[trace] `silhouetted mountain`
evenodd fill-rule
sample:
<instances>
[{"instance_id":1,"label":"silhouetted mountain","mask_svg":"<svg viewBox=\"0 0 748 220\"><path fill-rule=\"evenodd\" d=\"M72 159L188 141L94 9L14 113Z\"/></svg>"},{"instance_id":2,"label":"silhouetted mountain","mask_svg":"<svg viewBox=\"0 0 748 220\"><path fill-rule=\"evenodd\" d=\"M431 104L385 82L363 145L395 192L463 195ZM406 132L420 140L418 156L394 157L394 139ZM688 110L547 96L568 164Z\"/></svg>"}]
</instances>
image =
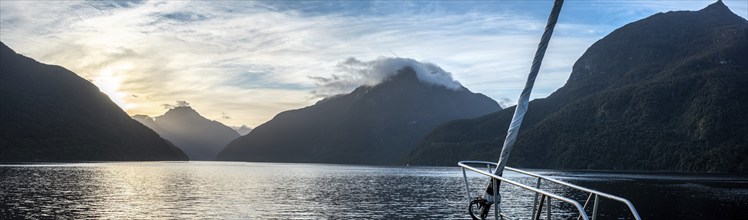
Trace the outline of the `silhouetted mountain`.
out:
<instances>
[{"instance_id":1,"label":"silhouetted mountain","mask_svg":"<svg viewBox=\"0 0 748 220\"><path fill-rule=\"evenodd\" d=\"M164 115L153 118L143 115L137 115L132 118L142 123L153 130L164 138L170 141L185 152L188 156L190 160L214 160L217 154L231 141L240 136L235 130L219 122L207 119L202 116L189 106L180 106L168 110Z\"/></svg>"},{"instance_id":2,"label":"silhouetted mountain","mask_svg":"<svg viewBox=\"0 0 748 220\"><path fill-rule=\"evenodd\" d=\"M535 168L574 169L654 170L707 172L748 172L748 25L746 20L734 14L720 1L697 12L683 11L660 13L621 27L591 46L575 64L569 79L564 86L546 98L532 101L508 165ZM455 121L442 125L429 134L408 159L409 164L454 165L460 160L497 160L513 111L513 107L476 119Z\"/></svg>"},{"instance_id":3,"label":"silhouetted mountain","mask_svg":"<svg viewBox=\"0 0 748 220\"><path fill-rule=\"evenodd\" d=\"M241 135L245 135L251 132L252 130L253 129L245 125L241 125L243 126L231 126L232 130L233 129Z\"/></svg>"},{"instance_id":4,"label":"silhouetted mountain","mask_svg":"<svg viewBox=\"0 0 748 220\"><path fill-rule=\"evenodd\" d=\"M161 138L154 132L132 119L95 86L90 82L59 66L47 65L15 53L3 43L0 56L0 162L56 161L117 161L164 160L187 160L186 155L180 150Z\"/></svg>"},{"instance_id":5,"label":"silhouetted mountain","mask_svg":"<svg viewBox=\"0 0 748 220\"><path fill-rule=\"evenodd\" d=\"M349 163L360 164L391 164L402 158L429 131L439 124L452 119L471 118L497 111L501 108L496 102L481 94L475 94L463 87L453 91L445 87L421 82L412 68L406 67L387 80L375 86L362 86L347 94L324 99L311 106L278 114L271 120L255 128L252 132L233 141L219 154L218 160L234 160L292 162Z\"/></svg>"}]
</instances>

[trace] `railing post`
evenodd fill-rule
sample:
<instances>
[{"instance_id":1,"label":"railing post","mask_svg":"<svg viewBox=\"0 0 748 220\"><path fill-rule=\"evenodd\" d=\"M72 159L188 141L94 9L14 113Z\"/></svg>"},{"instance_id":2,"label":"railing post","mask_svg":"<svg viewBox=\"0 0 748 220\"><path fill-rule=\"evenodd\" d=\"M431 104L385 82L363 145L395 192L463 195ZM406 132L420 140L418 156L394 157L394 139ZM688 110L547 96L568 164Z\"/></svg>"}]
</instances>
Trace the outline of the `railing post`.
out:
<instances>
[{"instance_id":1,"label":"railing post","mask_svg":"<svg viewBox=\"0 0 748 220\"><path fill-rule=\"evenodd\" d=\"M531 214L534 214L536 210L536 208L538 204L539 193L536 192L535 194L535 198L533 204L533 209ZM537 179L536 188L539 189L540 189L541 182L541 178L538 177Z\"/></svg>"},{"instance_id":2,"label":"railing post","mask_svg":"<svg viewBox=\"0 0 748 220\"><path fill-rule=\"evenodd\" d=\"M546 195L542 195L538 204L537 212L534 213L534 215L533 220L539 220L542 210L543 206L542 208Z\"/></svg>"},{"instance_id":3,"label":"railing post","mask_svg":"<svg viewBox=\"0 0 748 220\"><path fill-rule=\"evenodd\" d=\"M497 196L499 190L497 187L497 180L493 178L492 177L493 197L494 201L493 202L495 207L494 209L495 219L499 220L499 204Z\"/></svg>"},{"instance_id":4,"label":"railing post","mask_svg":"<svg viewBox=\"0 0 748 220\"><path fill-rule=\"evenodd\" d=\"M598 215L598 211L599 197L596 193L595 195L595 199L593 207L593 213L592 220L596 220Z\"/></svg>"},{"instance_id":5,"label":"railing post","mask_svg":"<svg viewBox=\"0 0 748 220\"><path fill-rule=\"evenodd\" d=\"M467 178L465 169L466 168L462 167L462 171L464 179L466 192L467 192L468 201L469 201L473 198L471 196L469 187Z\"/></svg>"},{"instance_id":6,"label":"railing post","mask_svg":"<svg viewBox=\"0 0 748 220\"><path fill-rule=\"evenodd\" d=\"M551 204L551 198L550 196L547 200L547 219L550 220L551 220L551 214L552 216L551 207L552 207Z\"/></svg>"},{"instance_id":7,"label":"railing post","mask_svg":"<svg viewBox=\"0 0 748 220\"><path fill-rule=\"evenodd\" d=\"M585 215L586 213L586 209L593 196L594 195L595 195L594 193L590 193L590 194L587 199L584 205L583 206L583 210L585 210ZM578 220L581 220L582 218L582 216L580 216L579 215Z\"/></svg>"}]
</instances>

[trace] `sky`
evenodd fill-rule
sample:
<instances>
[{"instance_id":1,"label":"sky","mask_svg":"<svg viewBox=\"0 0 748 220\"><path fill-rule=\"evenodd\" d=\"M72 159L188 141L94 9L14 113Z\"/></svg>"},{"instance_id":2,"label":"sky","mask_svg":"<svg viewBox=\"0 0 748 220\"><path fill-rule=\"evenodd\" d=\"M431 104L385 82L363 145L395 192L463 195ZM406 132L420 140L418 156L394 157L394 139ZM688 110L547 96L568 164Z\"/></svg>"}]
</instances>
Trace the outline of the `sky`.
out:
<instances>
[{"instance_id":1,"label":"sky","mask_svg":"<svg viewBox=\"0 0 748 220\"><path fill-rule=\"evenodd\" d=\"M486 94L504 106L514 105L528 74L531 62L552 5L551 1L223 1L4 1L0 2L0 40L17 52L45 63L63 66L95 84L128 114L162 115L169 107L188 104L207 118L235 126L245 124L254 128L283 111L309 106L327 96L349 92L359 85L377 83L363 76L382 62L414 64L441 71L449 77L446 81L458 83L474 92ZM566 0L532 95L532 99L546 97L566 82L573 64L589 46L618 27L660 12L701 9L715 1ZM748 18L748 0L724 0L725 4L738 15Z\"/></svg>"}]
</instances>

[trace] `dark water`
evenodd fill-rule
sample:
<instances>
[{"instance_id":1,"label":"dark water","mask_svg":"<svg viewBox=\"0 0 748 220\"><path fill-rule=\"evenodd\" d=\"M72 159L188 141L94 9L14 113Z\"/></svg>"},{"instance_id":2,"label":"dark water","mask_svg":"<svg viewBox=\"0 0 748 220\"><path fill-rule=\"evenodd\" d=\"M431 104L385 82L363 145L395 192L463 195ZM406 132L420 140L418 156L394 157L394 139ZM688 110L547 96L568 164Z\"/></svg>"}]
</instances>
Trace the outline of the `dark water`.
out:
<instances>
[{"instance_id":1,"label":"dark water","mask_svg":"<svg viewBox=\"0 0 748 220\"><path fill-rule=\"evenodd\" d=\"M0 219L27 218L64 218L151 219L155 218L182 219L210 218L253 219L467 219L465 190L461 171L455 167L384 167L302 164L196 162L136 162L132 163L44 164L26 165L0 165ZM619 173L567 172L539 171L547 175L628 198L635 204L644 219L745 219L748 208L748 178L728 176L663 175ZM519 191L516 187L501 186L504 197L503 211L522 219L528 219L534 194ZM602 219L627 218L623 206L602 200ZM552 211L555 217L561 219L575 216L571 208L554 200ZM554 186L544 186L544 189L583 200L587 195L567 191ZM471 174L470 181L474 189L482 188L487 180ZM508 177L526 183L535 181L507 172Z\"/></svg>"}]
</instances>

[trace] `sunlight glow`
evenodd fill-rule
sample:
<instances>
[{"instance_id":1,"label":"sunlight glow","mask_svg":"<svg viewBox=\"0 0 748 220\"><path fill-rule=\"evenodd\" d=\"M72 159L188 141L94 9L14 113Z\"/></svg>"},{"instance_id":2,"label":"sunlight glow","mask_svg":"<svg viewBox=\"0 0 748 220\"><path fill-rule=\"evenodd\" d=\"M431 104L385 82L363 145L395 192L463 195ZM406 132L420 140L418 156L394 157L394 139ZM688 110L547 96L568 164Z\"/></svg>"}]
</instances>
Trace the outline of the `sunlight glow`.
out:
<instances>
[{"instance_id":1,"label":"sunlight glow","mask_svg":"<svg viewBox=\"0 0 748 220\"><path fill-rule=\"evenodd\" d=\"M133 103L126 102L125 98L128 94L122 91L121 92L122 78L117 75L126 75L127 71L133 69L132 65L128 63L124 63L126 64L112 65L102 68L92 82L115 103L124 110L127 111L127 110L135 107L135 104Z\"/></svg>"}]
</instances>

